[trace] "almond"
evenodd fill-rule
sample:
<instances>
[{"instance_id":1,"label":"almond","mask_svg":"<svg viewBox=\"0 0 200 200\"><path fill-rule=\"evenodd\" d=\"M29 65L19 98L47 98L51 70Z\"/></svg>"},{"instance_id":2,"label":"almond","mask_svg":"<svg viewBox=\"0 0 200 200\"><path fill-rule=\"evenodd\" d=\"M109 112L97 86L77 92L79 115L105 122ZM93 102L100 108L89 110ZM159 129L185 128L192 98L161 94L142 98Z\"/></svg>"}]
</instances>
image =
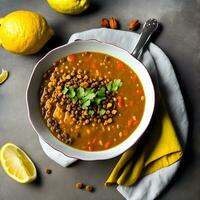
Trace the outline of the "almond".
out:
<instances>
[{"instance_id":1,"label":"almond","mask_svg":"<svg viewBox=\"0 0 200 200\"><path fill-rule=\"evenodd\" d=\"M139 26L139 20L135 19L131 21L128 25L128 29L134 31L132 30L136 30Z\"/></svg>"},{"instance_id":2,"label":"almond","mask_svg":"<svg viewBox=\"0 0 200 200\"><path fill-rule=\"evenodd\" d=\"M109 28L109 20L106 18L102 18L101 22L101 26L105 28Z\"/></svg>"},{"instance_id":3,"label":"almond","mask_svg":"<svg viewBox=\"0 0 200 200\"><path fill-rule=\"evenodd\" d=\"M118 27L118 21L114 18L113 17L109 19L109 24L111 29L117 29Z\"/></svg>"}]
</instances>

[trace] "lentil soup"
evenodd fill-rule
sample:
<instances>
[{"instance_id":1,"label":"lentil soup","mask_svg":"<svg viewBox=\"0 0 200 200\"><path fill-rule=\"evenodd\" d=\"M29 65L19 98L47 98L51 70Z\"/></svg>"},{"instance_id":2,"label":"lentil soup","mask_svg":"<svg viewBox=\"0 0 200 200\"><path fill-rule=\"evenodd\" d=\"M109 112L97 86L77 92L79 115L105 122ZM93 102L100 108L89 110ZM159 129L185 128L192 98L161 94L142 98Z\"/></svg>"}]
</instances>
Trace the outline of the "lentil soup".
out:
<instances>
[{"instance_id":1,"label":"lentil soup","mask_svg":"<svg viewBox=\"0 0 200 200\"><path fill-rule=\"evenodd\" d=\"M131 68L121 61L109 55L96 52L83 52L64 57L54 63L50 68L43 76L40 91L40 103L42 115L47 126L52 134L60 141L75 148L87 151L99 151L111 148L119 144L129 137L137 127L141 120L144 111L145 99L143 88L139 79Z\"/></svg>"}]
</instances>

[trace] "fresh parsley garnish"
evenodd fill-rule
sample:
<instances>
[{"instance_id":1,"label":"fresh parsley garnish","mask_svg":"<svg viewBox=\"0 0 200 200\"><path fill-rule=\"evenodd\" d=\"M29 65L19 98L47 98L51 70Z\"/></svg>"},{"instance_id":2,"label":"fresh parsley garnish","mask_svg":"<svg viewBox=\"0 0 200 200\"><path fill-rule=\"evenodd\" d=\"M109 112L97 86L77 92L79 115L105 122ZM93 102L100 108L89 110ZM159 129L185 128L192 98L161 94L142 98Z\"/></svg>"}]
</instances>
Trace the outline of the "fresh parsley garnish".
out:
<instances>
[{"instance_id":1,"label":"fresh parsley garnish","mask_svg":"<svg viewBox=\"0 0 200 200\"><path fill-rule=\"evenodd\" d=\"M112 82L109 82L106 86L108 91L112 91Z\"/></svg>"},{"instance_id":2,"label":"fresh parsley garnish","mask_svg":"<svg viewBox=\"0 0 200 200\"><path fill-rule=\"evenodd\" d=\"M94 93L93 89L89 88L86 88L85 91L85 96L90 95L88 94Z\"/></svg>"},{"instance_id":3,"label":"fresh parsley garnish","mask_svg":"<svg viewBox=\"0 0 200 200\"><path fill-rule=\"evenodd\" d=\"M96 97L94 100L94 104L97 105L99 105L101 102L102 101L106 99L106 97Z\"/></svg>"},{"instance_id":4,"label":"fresh parsley garnish","mask_svg":"<svg viewBox=\"0 0 200 200\"><path fill-rule=\"evenodd\" d=\"M94 104L99 105L101 102L102 101L106 99L105 92L106 91L105 87L101 87L101 88L97 90L95 99L94 100Z\"/></svg>"},{"instance_id":5,"label":"fresh parsley garnish","mask_svg":"<svg viewBox=\"0 0 200 200\"><path fill-rule=\"evenodd\" d=\"M91 102L92 101L89 100L85 101L82 105L82 109L87 109L88 107L89 105L90 107Z\"/></svg>"},{"instance_id":6,"label":"fresh parsley garnish","mask_svg":"<svg viewBox=\"0 0 200 200\"><path fill-rule=\"evenodd\" d=\"M65 95L69 95L67 96L71 98L73 104L74 104L79 100L81 103L82 109L88 109L88 107L92 104L96 105L100 105L102 101L106 100L106 90L110 92L116 92L122 85L122 81L119 79L117 79L112 82L110 82L104 87L99 88L96 92L91 88L87 88L85 89L81 87L77 87L79 88L75 90L73 86L67 88L65 84L62 91L62 93ZM98 111L100 115L104 115L106 111L104 110L106 109L101 109ZM94 114L94 110L89 110L89 114L92 115Z\"/></svg>"},{"instance_id":7,"label":"fresh parsley garnish","mask_svg":"<svg viewBox=\"0 0 200 200\"><path fill-rule=\"evenodd\" d=\"M76 96L76 92L75 92L73 87L71 86L69 89L69 91L67 93L70 98L72 98Z\"/></svg>"},{"instance_id":8,"label":"fresh parsley garnish","mask_svg":"<svg viewBox=\"0 0 200 200\"><path fill-rule=\"evenodd\" d=\"M96 95L95 93L91 93L83 97L83 101L88 100L93 100Z\"/></svg>"},{"instance_id":9,"label":"fresh parsley garnish","mask_svg":"<svg viewBox=\"0 0 200 200\"><path fill-rule=\"evenodd\" d=\"M122 85L123 84L121 80L119 79L114 80L113 82L109 82L106 86L108 91L116 92Z\"/></svg>"},{"instance_id":10,"label":"fresh parsley garnish","mask_svg":"<svg viewBox=\"0 0 200 200\"><path fill-rule=\"evenodd\" d=\"M62 92L64 95L68 92L68 88L64 85L64 87L62 91Z\"/></svg>"},{"instance_id":11,"label":"fresh parsley garnish","mask_svg":"<svg viewBox=\"0 0 200 200\"><path fill-rule=\"evenodd\" d=\"M77 102L78 98L79 97L75 96L72 98L72 103L75 104Z\"/></svg>"},{"instance_id":12,"label":"fresh parsley garnish","mask_svg":"<svg viewBox=\"0 0 200 200\"><path fill-rule=\"evenodd\" d=\"M82 99L84 96L85 95L84 88L80 87L77 89L77 95L78 99Z\"/></svg>"},{"instance_id":13,"label":"fresh parsley garnish","mask_svg":"<svg viewBox=\"0 0 200 200\"><path fill-rule=\"evenodd\" d=\"M105 95L105 89L106 91L105 87L101 87L98 91L97 89L96 95L97 93L97 97L104 97Z\"/></svg>"}]
</instances>

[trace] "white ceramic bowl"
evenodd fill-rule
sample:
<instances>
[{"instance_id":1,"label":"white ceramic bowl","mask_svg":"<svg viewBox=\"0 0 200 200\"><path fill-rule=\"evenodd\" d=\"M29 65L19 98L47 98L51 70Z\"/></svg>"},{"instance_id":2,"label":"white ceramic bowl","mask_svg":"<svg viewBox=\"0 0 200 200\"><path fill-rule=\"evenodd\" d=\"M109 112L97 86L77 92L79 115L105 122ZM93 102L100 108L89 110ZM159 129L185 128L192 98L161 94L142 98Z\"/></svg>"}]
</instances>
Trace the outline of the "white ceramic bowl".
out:
<instances>
[{"instance_id":1,"label":"white ceramic bowl","mask_svg":"<svg viewBox=\"0 0 200 200\"><path fill-rule=\"evenodd\" d=\"M26 97L28 110L29 119L34 129L39 136L49 145L55 149L70 157L76 158L84 160L98 160L109 159L117 156L121 154L129 148L135 144L142 135L146 129L149 124L154 110L155 100L155 93L153 85L149 74L143 64L141 63L127 52L127 51L113 45L101 42L95 40L91 40L83 41L81 40L55 48L42 58L35 66L32 73L27 89ZM143 86L144 91L145 95L145 107L143 116L138 126L134 132L124 141L120 144L114 147L107 150L92 152L84 151L76 149L64 144L58 140L50 133L43 120L40 109L39 102L39 92L40 84L42 79L42 75L47 71L52 64L54 62L62 57L66 56L73 53L84 52L85 51L101 52L107 54L108 54L119 59L128 65L138 76Z\"/></svg>"}]
</instances>

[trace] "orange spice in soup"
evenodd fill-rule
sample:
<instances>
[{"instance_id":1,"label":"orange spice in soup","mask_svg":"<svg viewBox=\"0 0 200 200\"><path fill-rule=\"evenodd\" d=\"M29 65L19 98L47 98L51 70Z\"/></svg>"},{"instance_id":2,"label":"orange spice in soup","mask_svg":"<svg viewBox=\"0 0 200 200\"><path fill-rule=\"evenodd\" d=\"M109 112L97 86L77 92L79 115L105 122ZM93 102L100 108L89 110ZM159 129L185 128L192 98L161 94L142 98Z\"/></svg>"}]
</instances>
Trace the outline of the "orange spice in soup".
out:
<instances>
[{"instance_id":1,"label":"orange spice in soup","mask_svg":"<svg viewBox=\"0 0 200 200\"><path fill-rule=\"evenodd\" d=\"M42 115L47 126L53 135L59 140L66 144L78 149L89 151L99 151L111 148L119 144L129 137L137 127L141 120L144 111L145 99L143 88L139 79L131 68L121 61L109 55L95 52L82 52L65 57L55 62L47 72L43 76L40 92L40 103Z\"/></svg>"}]
</instances>

